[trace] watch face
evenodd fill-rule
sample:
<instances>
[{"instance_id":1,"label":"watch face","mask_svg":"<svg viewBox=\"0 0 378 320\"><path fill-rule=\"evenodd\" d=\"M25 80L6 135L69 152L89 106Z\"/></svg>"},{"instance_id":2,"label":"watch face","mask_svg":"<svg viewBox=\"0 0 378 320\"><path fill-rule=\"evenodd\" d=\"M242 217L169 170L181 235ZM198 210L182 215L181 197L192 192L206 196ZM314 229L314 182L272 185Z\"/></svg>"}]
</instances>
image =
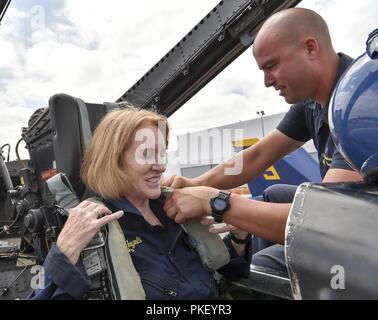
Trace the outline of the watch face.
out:
<instances>
[{"instance_id":1,"label":"watch face","mask_svg":"<svg viewBox=\"0 0 378 320\"><path fill-rule=\"evenodd\" d=\"M213 205L216 210L221 211L225 209L227 204L226 205L226 201L217 198L217 199L214 200Z\"/></svg>"}]
</instances>

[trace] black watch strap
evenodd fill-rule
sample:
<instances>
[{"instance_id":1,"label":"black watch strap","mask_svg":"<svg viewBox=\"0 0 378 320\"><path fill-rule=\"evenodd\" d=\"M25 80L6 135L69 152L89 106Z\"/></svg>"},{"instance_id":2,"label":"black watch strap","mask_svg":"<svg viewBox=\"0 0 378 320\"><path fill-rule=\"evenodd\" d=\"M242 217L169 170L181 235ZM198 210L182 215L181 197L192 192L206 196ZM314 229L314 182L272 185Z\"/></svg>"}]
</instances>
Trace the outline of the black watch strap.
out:
<instances>
[{"instance_id":1,"label":"black watch strap","mask_svg":"<svg viewBox=\"0 0 378 320\"><path fill-rule=\"evenodd\" d=\"M223 221L223 213L214 212L213 210L212 215L213 219L214 217L214 222L217 223L222 223Z\"/></svg>"},{"instance_id":2,"label":"black watch strap","mask_svg":"<svg viewBox=\"0 0 378 320\"><path fill-rule=\"evenodd\" d=\"M247 234L249 235L244 239L240 239L236 237L235 237L233 233L231 233L231 240L236 243L239 244L246 244L250 241L251 237L251 234Z\"/></svg>"}]
</instances>

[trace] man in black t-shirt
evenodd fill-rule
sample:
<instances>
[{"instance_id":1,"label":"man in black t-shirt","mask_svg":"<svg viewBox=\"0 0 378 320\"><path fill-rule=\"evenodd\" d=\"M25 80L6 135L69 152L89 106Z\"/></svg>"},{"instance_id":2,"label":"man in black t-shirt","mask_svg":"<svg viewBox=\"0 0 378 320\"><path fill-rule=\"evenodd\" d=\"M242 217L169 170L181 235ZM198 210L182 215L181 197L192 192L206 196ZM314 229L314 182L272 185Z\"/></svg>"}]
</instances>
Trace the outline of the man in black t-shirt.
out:
<instances>
[{"instance_id":1,"label":"man in black t-shirt","mask_svg":"<svg viewBox=\"0 0 378 320\"><path fill-rule=\"evenodd\" d=\"M277 127L277 130L290 138L304 143L312 139L317 150L320 170L320 174L324 178L330 168L339 169L352 170L335 147L330 133L328 121L328 98L324 107L318 102L311 100L294 104L291 107ZM333 82L331 93L335 85L341 76L353 60L348 56L342 53L338 53L339 64L334 82Z\"/></svg>"},{"instance_id":2,"label":"man in black t-shirt","mask_svg":"<svg viewBox=\"0 0 378 320\"><path fill-rule=\"evenodd\" d=\"M179 224L189 218L213 215L219 219L221 215L224 221L249 233L278 244L264 249L267 244L256 243L254 250L262 250L254 254L252 263L286 272L286 267L283 247L286 223L297 186L277 185L270 187L264 192L264 202L246 199L234 194L227 196L219 193L219 189L230 189L243 184L254 178L275 162L301 146L311 138L318 152L320 170L325 182L352 181L360 180L361 176L350 168L335 147L330 134L328 122L328 105L333 90L340 76L352 61L351 58L334 50L327 25L321 17L313 11L301 8L291 8L279 12L270 17L261 28L254 41L253 54L260 69L264 74L265 86L275 88L287 103L294 104L277 127L259 142L238 154L232 159L193 179L175 176L167 180L166 184L176 189L166 203L164 211ZM227 169L238 163L243 163L241 172L233 175L227 174ZM221 208L222 201L228 202L224 209L214 208L214 201L210 202L213 197L228 199L217 201ZM236 239L237 243L242 243L243 239Z\"/></svg>"}]
</instances>

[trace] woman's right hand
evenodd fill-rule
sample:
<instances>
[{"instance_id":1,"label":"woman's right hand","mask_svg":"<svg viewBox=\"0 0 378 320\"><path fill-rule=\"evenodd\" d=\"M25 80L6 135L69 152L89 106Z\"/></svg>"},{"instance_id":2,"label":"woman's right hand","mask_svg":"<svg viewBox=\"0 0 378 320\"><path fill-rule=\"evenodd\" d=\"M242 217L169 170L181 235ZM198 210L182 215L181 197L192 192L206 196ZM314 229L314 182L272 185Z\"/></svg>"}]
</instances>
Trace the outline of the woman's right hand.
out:
<instances>
[{"instance_id":1,"label":"woman's right hand","mask_svg":"<svg viewBox=\"0 0 378 320\"><path fill-rule=\"evenodd\" d=\"M77 206L69 210L69 216L57 240L57 248L64 254L65 254L72 264L76 264L79 258L81 252L88 244L91 240L99 231L102 226L107 224L112 221L118 219L123 216L124 211L118 211L113 213L107 208L101 204L88 201L83 201Z\"/></svg>"}]
</instances>

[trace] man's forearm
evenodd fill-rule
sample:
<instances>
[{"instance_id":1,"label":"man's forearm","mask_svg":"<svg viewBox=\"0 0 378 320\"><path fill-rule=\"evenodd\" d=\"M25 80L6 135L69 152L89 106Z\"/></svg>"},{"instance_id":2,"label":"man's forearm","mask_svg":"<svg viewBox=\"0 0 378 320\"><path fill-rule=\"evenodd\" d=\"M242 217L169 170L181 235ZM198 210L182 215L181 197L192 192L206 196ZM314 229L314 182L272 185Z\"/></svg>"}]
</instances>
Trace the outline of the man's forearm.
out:
<instances>
[{"instance_id":1,"label":"man's forearm","mask_svg":"<svg viewBox=\"0 0 378 320\"><path fill-rule=\"evenodd\" d=\"M224 163L219 165L195 179L197 181L197 185L207 186L219 189L230 189L240 186L253 179L266 170L270 166L287 154L301 146L303 142L294 140L275 129L260 141L256 144L238 153L235 157Z\"/></svg>"},{"instance_id":2,"label":"man's forearm","mask_svg":"<svg viewBox=\"0 0 378 320\"><path fill-rule=\"evenodd\" d=\"M337 169L331 168L333 169L329 169L327 173L323 179L323 182L326 183L345 182L358 181L364 180L363 179L359 172L342 169Z\"/></svg>"},{"instance_id":3,"label":"man's forearm","mask_svg":"<svg viewBox=\"0 0 378 320\"><path fill-rule=\"evenodd\" d=\"M239 174L235 175L226 175L227 168L230 168L229 163L236 162L234 159L231 159L225 163L220 164L198 177L193 180L198 181L198 185L211 187L219 189L230 189L241 185L246 182L243 176Z\"/></svg>"},{"instance_id":4,"label":"man's forearm","mask_svg":"<svg viewBox=\"0 0 378 320\"><path fill-rule=\"evenodd\" d=\"M246 150L239 153L229 160L213 168L195 179L198 183L198 185L207 186L223 190L237 187L244 184L254 178L264 170L265 170L266 164L260 164L262 161L259 156L257 150L250 150L247 152Z\"/></svg>"}]
</instances>

